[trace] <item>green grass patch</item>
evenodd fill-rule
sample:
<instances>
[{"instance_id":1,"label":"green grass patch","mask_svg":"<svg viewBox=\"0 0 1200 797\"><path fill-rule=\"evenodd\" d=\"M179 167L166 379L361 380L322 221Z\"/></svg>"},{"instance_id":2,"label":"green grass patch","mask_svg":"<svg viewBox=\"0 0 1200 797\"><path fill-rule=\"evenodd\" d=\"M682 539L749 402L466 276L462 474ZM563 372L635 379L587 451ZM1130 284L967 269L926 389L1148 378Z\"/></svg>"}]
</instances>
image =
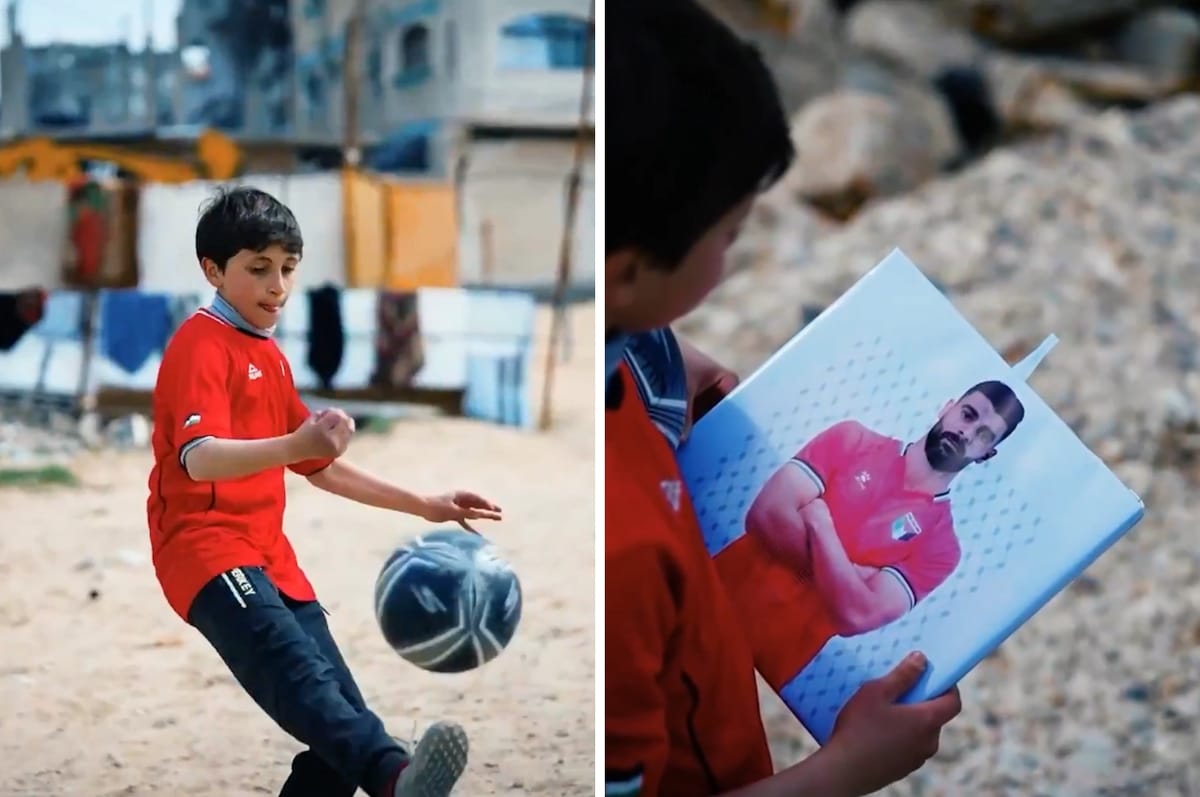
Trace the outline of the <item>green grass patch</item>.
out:
<instances>
[{"instance_id":1,"label":"green grass patch","mask_svg":"<svg viewBox=\"0 0 1200 797\"><path fill-rule=\"evenodd\" d=\"M79 481L69 469L59 465L49 465L44 467L34 468L0 468L0 488L9 487L75 486L79 485Z\"/></svg>"},{"instance_id":2,"label":"green grass patch","mask_svg":"<svg viewBox=\"0 0 1200 797\"><path fill-rule=\"evenodd\" d=\"M361 424L356 424L356 431L360 433L373 434L387 434L395 427L396 423L395 419L391 419L375 416L373 417L363 418Z\"/></svg>"}]
</instances>

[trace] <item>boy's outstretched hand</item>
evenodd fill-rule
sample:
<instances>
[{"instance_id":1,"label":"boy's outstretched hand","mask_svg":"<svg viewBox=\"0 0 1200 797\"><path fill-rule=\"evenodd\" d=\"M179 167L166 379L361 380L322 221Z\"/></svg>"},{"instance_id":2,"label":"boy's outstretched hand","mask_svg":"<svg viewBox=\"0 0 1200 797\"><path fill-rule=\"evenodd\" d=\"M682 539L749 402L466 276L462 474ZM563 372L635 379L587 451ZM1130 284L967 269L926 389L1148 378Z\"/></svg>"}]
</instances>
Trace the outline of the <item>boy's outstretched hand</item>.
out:
<instances>
[{"instance_id":1,"label":"boy's outstretched hand","mask_svg":"<svg viewBox=\"0 0 1200 797\"><path fill-rule=\"evenodd\" d=\"M502 520L502 511L499 506L476 494L465 491L456 491L427 498L425 508L420 516L431 522L441 522L454 521L467 530L473 533L479 534L467 521L472 520Z\"/></svg>"}]
</instances>

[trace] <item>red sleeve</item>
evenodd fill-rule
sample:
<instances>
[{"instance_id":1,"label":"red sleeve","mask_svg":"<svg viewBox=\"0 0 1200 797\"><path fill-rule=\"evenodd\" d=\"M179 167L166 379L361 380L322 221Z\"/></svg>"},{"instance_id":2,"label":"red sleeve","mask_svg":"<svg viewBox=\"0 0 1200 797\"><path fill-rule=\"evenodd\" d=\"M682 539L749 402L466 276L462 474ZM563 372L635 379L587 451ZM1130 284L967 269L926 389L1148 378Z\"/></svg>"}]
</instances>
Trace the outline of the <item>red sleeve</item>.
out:
<instances>
[{"instance_id":1,"label":"red sleeve","mask_svg":"<svg viewBox=\"0 0 1200 797\"><path fill-rule=\"evenodd\" d=\"M910 604L914 606L945 581L958 565L960 558L960 549L955 533L952 519L948 516L939 520L935 528L927 530L920 536L924 539L905 559L883 569L898 577L909 593Z\"/></svg>"},{"instance_id":2,"label":"red sleeve","mask_svg":"<svg viewBox=\"0 0 1200 797\"><path fill-rule=\"evenodd\" d=\"M823 495L827 484L837 469L853 456L863 437L864 427L856 421L848 420L833 425L821 432L812 439L790 460L798 466L817 484L819 495Z\"/></svg>"},{"instance_id":3,"label":"red sleeve","mask_svg":"<svg viewBox=\"0 0 1200 797\"><path fill-rule=\"evenodd\" d=\"M213 339L185 338L175 346L169 346L160 365L159 389L163 396L163 420L167 423L166 437L186 471L185 457L194 447L206 439L230 437L230 411L231 403L229 387L230 357L224 346Z\"/></svg>"},{"instance_id":4,"label":"red sleeve","mask_svg":"<svg viewBox=\"0 0 1200 797\"><path fill-rule=\"evenodd\" d=\"M308 417L311 413L301 399L298 392L293 384L289 386L288 425L288 433L294 432ZM306 477L311 476L329 466L334 461L332 457L299 461L291 464L287 467L293 472ZM288 373L290 379L290 367Z\"/></svg>"},{"instance_id":5,"label":"red sleeve","mask_svg":"<svg viewBox=\"0 0 1200 797\"><path fill-rule=\"evenodd\" d=\"M667 643L676 625L677 607L670 585L677 582L665 553L655 546L642 545L605 558L605 751L606 791L623 794L658 795L668 755L665 698L659 683L664 664Z\"/></svg>"}]
</instances>

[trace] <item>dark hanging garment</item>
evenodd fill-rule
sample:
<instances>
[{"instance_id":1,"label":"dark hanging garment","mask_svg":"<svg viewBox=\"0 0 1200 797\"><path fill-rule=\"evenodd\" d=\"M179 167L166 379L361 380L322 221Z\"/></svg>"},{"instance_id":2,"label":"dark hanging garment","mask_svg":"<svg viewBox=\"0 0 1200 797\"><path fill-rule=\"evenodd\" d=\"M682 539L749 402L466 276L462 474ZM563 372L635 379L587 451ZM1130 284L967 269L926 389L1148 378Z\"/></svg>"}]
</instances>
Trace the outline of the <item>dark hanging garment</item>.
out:
<instances>
[{"instance_id":1,"label":"dark hanging garment","mask_svg":"<svg viewBox=\"0 0 1200 797\"><path fill-rule=\"evenodd\" d=\"M328 285L308 293L310 317L308 365L317 376L323 389L330 390L342 362L345 346L345 333L341 311L341 292L336 286Z\"/></svg>"},{"instance_id":2,"label":"dark hanging garment","mask_svg":"<svg viewBox=\"0 0 1200 797\"><path fill-rule=\"evenodd\" d=\"M375 349L376 353L375 370L371 381L374 386L389 388L400 388L409 386L424 364L424 350L418 315L418 298L415 292L401 293L381 292L378 299Z\"/></svg>"},{"instance_id":3,"label":"dark hanging garment","mask_svg":"<svg viewBox=\"0 0 1200 797\"><path fill-rule=\"evenodd\" d=\"M37 324L42 319L46 296L39 288L24 291L0 293L0 351L7 351L17 344L30 328Z\"/></svg>"}]
</instances>

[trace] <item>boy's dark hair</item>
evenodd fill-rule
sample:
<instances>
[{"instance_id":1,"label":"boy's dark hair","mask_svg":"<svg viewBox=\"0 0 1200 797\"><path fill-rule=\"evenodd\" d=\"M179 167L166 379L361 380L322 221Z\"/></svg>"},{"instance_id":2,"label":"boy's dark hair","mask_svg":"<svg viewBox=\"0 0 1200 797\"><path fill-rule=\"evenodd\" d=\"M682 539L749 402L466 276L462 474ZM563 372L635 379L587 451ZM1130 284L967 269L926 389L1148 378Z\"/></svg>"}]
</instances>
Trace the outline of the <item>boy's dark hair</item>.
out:
<instances>
[{"instance_id":1,"label":"boy's dark hair","mask_svg":"<svg viewBox=\"0 0 1200 797\"><path fill-rule=\"evenodd\" d=\"M774 80L757 51L693 0L607 0L605 7L605 126L606 254L632 247L650 256L660 268L673 269L711 226L743 199L766 188L786 172L794 155L787 119Z\"/></svg>"},{"instance_id":2,"label":"boy's dark hair","mask_svg":"<svg viewBox=\"0 0 1200 797\"><path fill-rule=\"evenodd\" d=\"M280 245L288 254L301 255L303 250L303 240L297 221L289 208L266 192L247 186L221 188L202 208L195 235L196 254L200 261L209 257L223 271L229 259L243 249L260 252L272 245Z\"/></svg>"}]
</instances>

